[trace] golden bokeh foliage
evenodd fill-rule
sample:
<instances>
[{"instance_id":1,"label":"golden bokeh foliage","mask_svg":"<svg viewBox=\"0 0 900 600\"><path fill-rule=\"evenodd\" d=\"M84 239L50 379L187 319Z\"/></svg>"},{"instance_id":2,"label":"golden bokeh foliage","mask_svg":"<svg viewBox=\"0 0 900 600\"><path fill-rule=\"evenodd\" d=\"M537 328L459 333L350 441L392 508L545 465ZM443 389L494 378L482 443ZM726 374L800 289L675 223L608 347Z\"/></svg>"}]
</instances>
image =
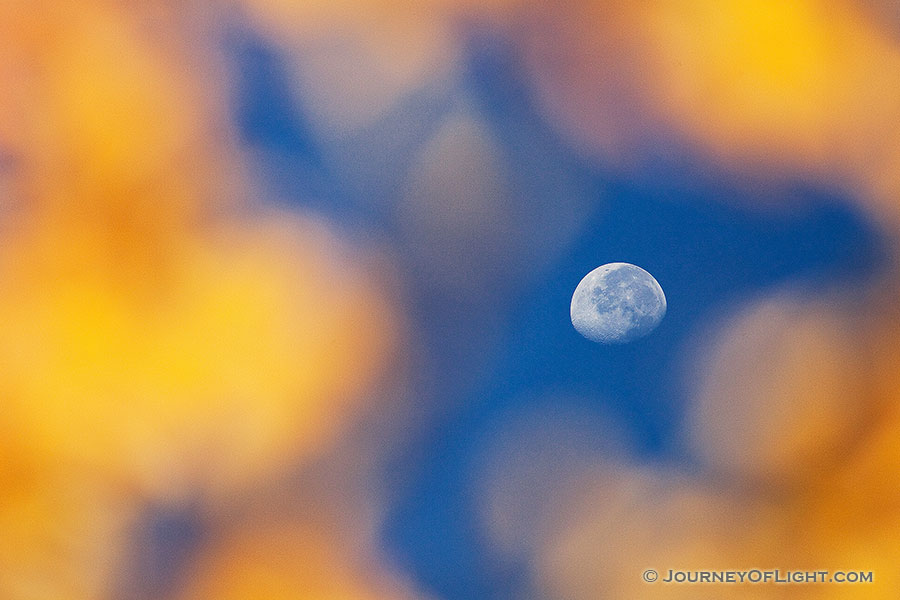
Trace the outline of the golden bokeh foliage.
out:
<instances>
[{"instance_id":1,"label":"golden bokeh foliage","mask_svg":"<svg viewBox=\"0 0 900 600\"><path fill-rule=\"evenodd\" d=\"M122 565L122 554L130 527L136 518L136 507L110 482L97 474L52 461L48 463L26 458L17 451L11 451L4 445L0 452L0 597L16 600L100 600L107 597Z\"/></svg>"},{"instance_id":2,"label":"golden bokeh foliage","mask_svg":"<svg viewBox=\"0 0 900 600\"><path fill-rule=\"evenodd\" d=\"M176 259L156 273L130 272L104 240L76 234L54 235L49 248L33 238L19 237L4 256L0 277L9 291L0 298L0 360L8 368L0 382L8 407L1 420L22 447L109 469L111 473L157 490L207 484L230 486L257 478L264 470L284 468L286 461L313 452L330 439L385 363L394 337L391 312L365 272L332 254L337 242L318 226L292 224L281 218L247 227L231 226L183 241ZM139 276L155 278L149 286Z\"/></svg>"},{"instance_id":3,"label":"golden bokeh foliage","mask_svg":"<svg viewBox=\"0 0 900 600\"><path fill-rule=\"evenodd\" d=\"M585 0L554 6L537 4L529 24L518 36L545 116L579 148L605 162L639 163L673 141L734 173L764 181L788 177L812 179L861 191L861 200L897 218L896 203L900 121L900 49L889 26L859 3L846 0L801 0L797 2L738 0L698 0L687 3L663 0L640 3Z\"/></svg>"},{"instance_id":4,"label":"golden bokeh foliage","mask_svg":"<svg viewBox=\"0 0 900 600\"><path fill-rule=\"evenodd\" d=\"M367 406L398 348L398 318L383 286L385 266L320 222L295 213L269 212L251 204L227 115L221 71L192 37L160 2L135 7L115 2L50 0L36 3L12 1L0 5L0 192L5 192L0 259L0 438L0 596L14 600L91 600L108 597L124 570L119 561L144 502L201 496L213 504L244 494L326 450Z\"/></svg>"},{"instance_id":5,"label":"golden bokeh foliage","mask_svg":"<svg viewBox=\"0 0 900 600\"><path fill-rule=\"evenodd\" d=\"M348 551L336 541L334 533L320 527L287 522L258 525L251 529L237 532L221 540L190 571L188 584L177 600L256 600L262 598L269 600L412 600L416 598L408 584L394 574L384 565L378 564L362 555L358 547Z\"/></svg>"}]
</instances>

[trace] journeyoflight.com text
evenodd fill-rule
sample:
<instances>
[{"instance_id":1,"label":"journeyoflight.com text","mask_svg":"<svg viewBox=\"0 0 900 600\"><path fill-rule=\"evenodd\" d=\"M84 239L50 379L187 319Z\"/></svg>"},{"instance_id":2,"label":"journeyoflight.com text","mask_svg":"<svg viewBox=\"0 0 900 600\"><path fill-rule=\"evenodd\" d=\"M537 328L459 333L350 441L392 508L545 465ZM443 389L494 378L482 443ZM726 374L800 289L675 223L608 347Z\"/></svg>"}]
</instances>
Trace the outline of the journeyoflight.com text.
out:
<instances>
[{"instance_id":1,"label":"journeyoflight.com text","mask_svg":"<svg viewBox=\"0 0 900 600\"><path fill-rule=\"evenodd\" d=\"M859 584L874 583L874 573L870 571L841 571L817 570L813 571L770 569L766 570L757 569L743 570L681 570L669 569L663 572L661 577L656 569L646 569L641 576L646 583L680 584L801 584L822 583Z\"/></svg>"}]
</instances>

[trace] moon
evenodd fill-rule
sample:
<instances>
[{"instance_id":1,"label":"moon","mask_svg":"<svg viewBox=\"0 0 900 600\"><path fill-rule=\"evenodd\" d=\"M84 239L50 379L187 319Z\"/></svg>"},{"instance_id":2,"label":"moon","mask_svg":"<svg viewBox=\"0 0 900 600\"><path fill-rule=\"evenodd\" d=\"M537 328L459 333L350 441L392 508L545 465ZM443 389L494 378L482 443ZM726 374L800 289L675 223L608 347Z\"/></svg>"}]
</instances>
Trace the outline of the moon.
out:
<instances>
[{"instance_id":1,"label":"moon","mask_svg":"<svg viewBox=\"0 0 900 600\"><path fill-rule=\"evenodd\" d=\"M572 298L570 310L572 324L579 333L591 341L607 344L620 344L629 342L648 335L659 325L666 313L667 305L663 290L654 277L645 270L630 263L617 262L603 265L589 272L576 287Z\"/></svg>"}]
</instances>

